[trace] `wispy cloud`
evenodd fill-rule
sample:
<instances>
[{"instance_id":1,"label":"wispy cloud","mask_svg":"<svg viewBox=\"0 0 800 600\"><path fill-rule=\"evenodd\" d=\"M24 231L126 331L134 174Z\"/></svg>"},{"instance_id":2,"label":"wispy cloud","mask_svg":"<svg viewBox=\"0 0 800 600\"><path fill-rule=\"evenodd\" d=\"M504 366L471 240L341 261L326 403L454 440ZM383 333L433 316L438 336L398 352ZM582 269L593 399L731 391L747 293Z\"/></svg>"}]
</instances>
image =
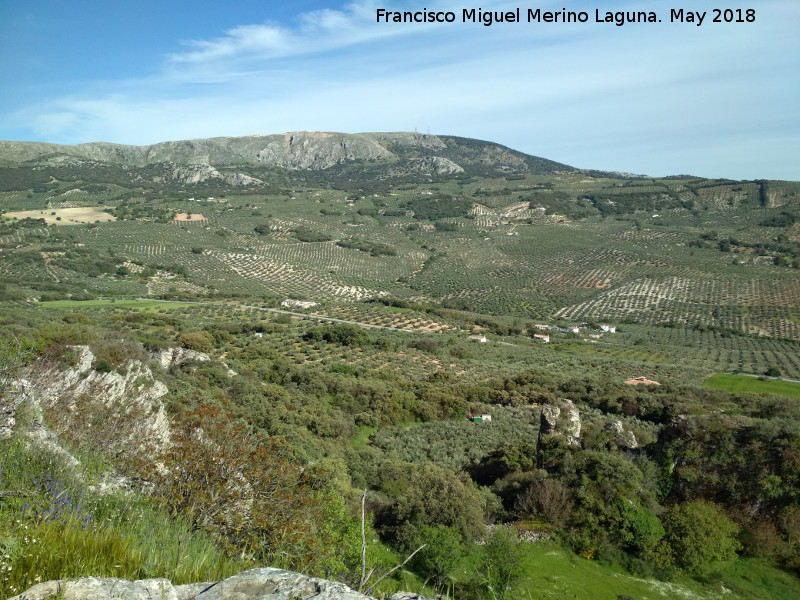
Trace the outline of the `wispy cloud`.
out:
<instances>
[{"instance_id":1,"label":"wispy cloud","mask_svg":"<svg viewBox=\"0 0 800 600\"><path fill-rule=\"evenodd\" d=\"M210 40L191 40L183 42L186 50L168 55L168 62L174 65L199 64L226 60L234 62L261 61L272 58L305 55L347 47L368 41L412 32L414 28L376 27L375 11L380 3L370 0L348 4L340 10L322 9L300 14L294 24L282 24L271 22L238 26L227 31L223 36Z\"/></svg>"}]
</instances>

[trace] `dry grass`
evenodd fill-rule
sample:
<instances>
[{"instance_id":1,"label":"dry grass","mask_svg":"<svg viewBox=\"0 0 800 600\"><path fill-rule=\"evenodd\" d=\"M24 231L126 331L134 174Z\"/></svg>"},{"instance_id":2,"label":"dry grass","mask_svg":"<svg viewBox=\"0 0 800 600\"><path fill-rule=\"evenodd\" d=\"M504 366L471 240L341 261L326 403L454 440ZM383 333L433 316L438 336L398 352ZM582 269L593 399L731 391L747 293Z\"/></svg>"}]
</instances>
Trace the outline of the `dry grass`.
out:
<instances>
[{"instance_id":1,"label":"dry grass","mask_svg":"<svg viewBox=\"0 0 800 600\"><path fill-rule=\"evenodd\" d=\"M207 217L200 213L184 213L179 213L175 216L174 221L182 222L186 222L193 221L191 222L203 221L207 221Z\"/></svg>"},{"instance_id":2,"label":"dry grass","mask_svg":"<svg viewBox=\"0 0 800 600\"><path fill-rule=\"evenodd\" d=\"M4 215L7 218L12 218L23 219L27 218L36 219L44 219L47 224L70 225L99 222L106 222L115 221L116 217L103 211L103 207L77 207L73 208L60 208L41 210L34 210L9 212Z\"/></svg>"}]
</instances>

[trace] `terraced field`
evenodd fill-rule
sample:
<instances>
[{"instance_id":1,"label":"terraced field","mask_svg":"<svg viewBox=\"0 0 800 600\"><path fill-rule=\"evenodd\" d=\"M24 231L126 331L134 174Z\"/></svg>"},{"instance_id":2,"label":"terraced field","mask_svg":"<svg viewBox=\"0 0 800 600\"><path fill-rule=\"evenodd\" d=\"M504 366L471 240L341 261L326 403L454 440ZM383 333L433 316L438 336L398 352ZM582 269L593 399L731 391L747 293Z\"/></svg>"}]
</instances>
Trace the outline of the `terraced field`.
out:
<instances>
[{"instance_id":1,"label":"terraced field","mask_svg":"<svg viewBox=\"0 0 800 600\"><path fill-rule=\"evenodd\" d=\"M101 208L123 206L124 219L56 229L31 220L27 226L7 219L0 231L0 274L29 298L44 286L67 283L95 294L217 297L298 298L327 303L325 310L348 312L347 306L371 298L391 296L471 311L527 319L627 321L651 325L667 322L723 328L751 335L800 340L800 280L795 269L774 265L775 251L757 249L770 240L800 239L796 223L766 227L761 223L800 204L800 186L790 182L719 182L689 179L644 180L601 177L580 173L562 174L444 180L425 183L383 184L365 192L360 181L338 189L321 185L315 189L297 178L291 185L259 193L231 190L135 189L106 182L102 190L85 182L65 183L55 177L50 191L8 191L0 193L0 206L11 213L45 216L58 211L80 211L112 217ZM99 256L114 256L114 265L152 266L144 277L140 269L124 276L112 272L100 275L70 269L68 258L78 247ZM719 251L715 242L728 236L738 241L729 252ZM302 229L321 241L304 242L297 237ZM375 241L389 249L384 253L369 251ZM147 216L164 214L178 215L170 222ZM429 218L419 218L411 208L423 207ZM387 322L384 316L371 315L368 322ZM447 212L449 206L463 206L464 213Z\"/></svg>"}]
</instances>

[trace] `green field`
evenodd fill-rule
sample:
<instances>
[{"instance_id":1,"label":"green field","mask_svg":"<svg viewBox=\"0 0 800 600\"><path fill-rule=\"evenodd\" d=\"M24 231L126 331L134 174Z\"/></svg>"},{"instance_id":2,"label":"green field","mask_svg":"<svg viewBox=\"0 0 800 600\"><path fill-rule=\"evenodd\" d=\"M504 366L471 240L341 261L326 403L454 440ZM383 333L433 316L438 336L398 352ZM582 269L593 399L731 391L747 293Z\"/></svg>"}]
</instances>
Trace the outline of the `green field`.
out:
<instances>
[{"instance_id":1,"label":"green field","mask_svg":"<svg viewBox=\"0 0 800 600\"><path fill-rule=\"evenodd\" d=\"M66 300L44 301L39 303L39 308L60 310L81 311L102 308L113 308L146 311L156 311L166 309L166 310L187 307L194 303L174 301L164 301L145 299L118 300L114 299L93 299L95 300L76 301Z\"/></svg>"},{"instance_id":2,"label":"green field","mask_svg":"<svg viewBox=\"0 0 800 600\"><path fill-rule=\"evenodd\" d=\"M718 373L703 381L702 386L712 389L724 390L736 393L772 394L787 397L800 398L800 383L743 375Z\"/></svg>"},{"instance_id":3,"label":"green field","mask_svg":"<svg viewBox=\"0 0 800 600\"><path fill-rule=\"evenodd\" d=\"M755 600L794 600L800 591L797 579L778 569L767 561L752 559L717 563L711 573L701 578L683 576L667 581L634 575L618 567L595 560L588 560L566 552L553 542L541 542L534 544L522 544L522 562L525 573L519 582L515 596L532 600L567 599L617 600L621 598L684 598L694 600L703 600L721 597ZM463 559L453 574L450 585L463 586L476 578L478 551ZM399 581L393 584L399 590L411 590L433 598L433 589L409 571L403 571ZM386 587L390 594L395 587Z\"/></svg>"}]
</instances>

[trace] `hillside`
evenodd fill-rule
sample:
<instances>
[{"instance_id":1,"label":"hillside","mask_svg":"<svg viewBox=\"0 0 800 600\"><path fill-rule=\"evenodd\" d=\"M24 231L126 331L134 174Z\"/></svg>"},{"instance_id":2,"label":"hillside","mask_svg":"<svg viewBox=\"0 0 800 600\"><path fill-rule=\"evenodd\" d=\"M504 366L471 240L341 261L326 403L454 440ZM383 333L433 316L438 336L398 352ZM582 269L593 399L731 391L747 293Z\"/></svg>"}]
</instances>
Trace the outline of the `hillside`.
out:
<instances>
[{"instance_id":1,"label":"hillside","mask_svg":"<svg viewBox=\"0 0 800 600\"><path fill-rule=\"evenodd\" d=\"M800 557L800 409L800 186L798 182L708 180L684 175L660 179L575 169L474 139L404 133L344 135L300 133L164 143L148 147L0 143L0 558L0 596L12 596L41 581L83 576L172 581L175 587L266 565L299 571L367 590L363 570L374 567L373 582L424 543L427 548L373 589L377 596L403 590L485 600L549 597L795 598Z\"/></svg>"},{"instance_id":2,"label":"hillside","mask_svg":"<svg viewBox=\"0 0 800 600\"><path fill-rule=\"evenodd\" d=\"M207 164L217 166L251 165L296 170L302 169L323 170L342 163L363 162L388 165L411 172L421 170L414 162L423 161L434 174L441 172L450 174L468 171L527 173L549 173L575 170L565 165L513 151L500 145L462 138L436 136L414 133L374 133L350 134L315 132L293 132L275 135L218 138L169 142L146 146L131 146L103 143L90 143L72 146L27 142L0 142L0 165L58 165L82 160L137 167L163 163L182 165Z\"/></svg>"},{"instance_id":3,"label":"hillside","mask_svg":"<svg viewBox=\"0 0 800 600\"><path fill-rule=\"evenodd\" d=\"M800 339L800 299L795 268L800 265L800 183L764 181L734 182L681 177L657 179L579 170L480 141L417 134L295 134L171 142L144 147L91 144L69 147L11 142L0 143L0 208L6 216L0 227L6 299L103 297L302 298L319 303L360 301L387 297L467 311L526 319L603 320L710 328L783 339Z\"/></svg>"}]
</instances>

